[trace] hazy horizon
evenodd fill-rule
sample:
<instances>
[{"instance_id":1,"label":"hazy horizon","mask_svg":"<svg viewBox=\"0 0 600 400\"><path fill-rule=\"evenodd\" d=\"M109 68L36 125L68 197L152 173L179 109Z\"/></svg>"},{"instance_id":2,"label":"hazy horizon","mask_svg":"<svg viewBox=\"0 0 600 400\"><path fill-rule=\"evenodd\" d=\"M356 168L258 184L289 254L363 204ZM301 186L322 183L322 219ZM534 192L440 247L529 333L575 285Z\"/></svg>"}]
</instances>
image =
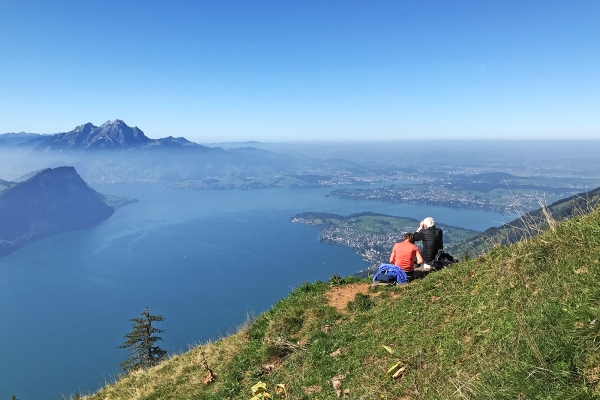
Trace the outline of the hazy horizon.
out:
<instances>
[{"instance_id":1,"label":"hazy horizon","mask_svg":"<svg viewBox=\"0 0 600 400\"><path fill-rule=\"evenodd\" d=\"M287 139L258 140L250 138L243 140L232 140L210 141L192 140L187 137L183 136L187 139L203 145L240 144L254 143L257 144L278 144L291 145L296 144L333 145L341 143L369 143L376 144L391 143L414 142L435 142L439 141L448 142L600 142L600 137L586 138L489 138L421 138L415 137L363 139L365 138L341 138L301 139L293 138ZM26 134L53 135L68 132L85 123L81 123L70 128L54 132L37 132L21 130L20 131L0 132L0 135L11 134ZM123 121L126 124L131 127L136 127L140 129L151 139L157 139L176 135L156 136L149 136L144 127ZM95 123L90 121L86 122L94 125L99 126L106 122L117 120L117 119Z\"/></svg>"}]
</instances>

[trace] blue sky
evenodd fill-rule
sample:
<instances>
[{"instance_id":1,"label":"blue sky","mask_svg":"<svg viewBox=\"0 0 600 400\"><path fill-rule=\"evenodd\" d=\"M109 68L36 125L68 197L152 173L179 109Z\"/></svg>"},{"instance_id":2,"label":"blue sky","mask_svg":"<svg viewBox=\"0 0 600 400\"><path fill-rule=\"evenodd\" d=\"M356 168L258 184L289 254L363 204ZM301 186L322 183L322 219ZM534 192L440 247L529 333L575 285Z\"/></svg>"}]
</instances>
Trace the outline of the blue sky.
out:
<instances>
[{"instance_id":1,"label":"blue sky","mask_svg":"<svg viewBox=\"0 0 600 400\"><path fill-rule=\"evenodd\" d=\"M509 139L600 139L600 1L236 1L54 1L0 0L0 132L22 131L48 133L66 131L88 121L98 125L110 119L121 119L140 128L150 137L183 136L199 142L234 141Z\"/></svg>"}]
</instances>

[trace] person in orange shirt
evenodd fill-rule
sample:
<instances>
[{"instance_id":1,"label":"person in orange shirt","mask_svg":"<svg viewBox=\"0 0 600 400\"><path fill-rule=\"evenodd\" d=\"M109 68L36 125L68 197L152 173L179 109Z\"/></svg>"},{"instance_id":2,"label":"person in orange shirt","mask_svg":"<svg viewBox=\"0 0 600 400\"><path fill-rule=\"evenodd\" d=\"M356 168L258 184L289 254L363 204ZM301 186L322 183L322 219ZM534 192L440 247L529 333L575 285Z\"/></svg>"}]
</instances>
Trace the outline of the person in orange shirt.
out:
<instances>
[{"instance_id":1,"label":"person in orange shirt","mask_svg":"<svg viewBox=\"0 0 600 400\"><path fill-rule=\"evenodd\" d=\"M414 235L411 233L405 233L403 242L397 242L394 246L390 258L390 263L391 263L401 268L406 274L410 281L421 276L420 271L414 271L415 256L418 264L423 264L423 258L418 248L414 243ZM420 272L417 275L416 272Z\"/></svg>"}]
</instances>

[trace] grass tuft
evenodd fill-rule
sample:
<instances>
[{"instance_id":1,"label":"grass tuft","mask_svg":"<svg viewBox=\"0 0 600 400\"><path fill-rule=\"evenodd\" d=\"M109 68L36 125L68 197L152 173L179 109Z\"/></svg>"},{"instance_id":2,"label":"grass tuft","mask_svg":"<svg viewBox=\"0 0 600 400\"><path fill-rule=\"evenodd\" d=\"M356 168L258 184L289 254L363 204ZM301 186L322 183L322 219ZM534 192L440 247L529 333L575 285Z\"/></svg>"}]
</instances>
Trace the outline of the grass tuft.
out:
<instances>
[{"instance_id":1,"label":"grass tuft","mask_svg":"<svg viewBox=\"0 0 600 400\"><path fill-rule=\"evenodd\" d=\"M351 312L364 312L370 310L375 304L370 295L360 293L356 293L354 300L347 304L347 309Z\"/></svg>"}]
</instances>

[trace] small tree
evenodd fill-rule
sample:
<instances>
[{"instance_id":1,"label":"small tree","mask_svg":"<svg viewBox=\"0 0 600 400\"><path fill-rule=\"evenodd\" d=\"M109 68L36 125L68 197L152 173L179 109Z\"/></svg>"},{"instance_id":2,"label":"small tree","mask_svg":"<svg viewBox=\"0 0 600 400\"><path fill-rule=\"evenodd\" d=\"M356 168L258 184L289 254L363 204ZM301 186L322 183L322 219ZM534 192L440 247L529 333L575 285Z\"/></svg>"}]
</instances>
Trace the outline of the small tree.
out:
<instances>
[{"instance_id":1,"label":"small tree","mask_svg":"<svg viewBox=\"0 0 600 400\"><path fill-rule=\"evenodd\" d=\"M141 313L141 318L132 318L132 331L125 336L126 340L120 348L129 348L129 356L120 365L125 372L141 369L145 369L156 365L167 358L167 352L154 344L163 338L154 335L157 333L165 332L152 326L152 322L164 321L163 315L151 315L148 307Z\"/></svg>"}]
</instances>

